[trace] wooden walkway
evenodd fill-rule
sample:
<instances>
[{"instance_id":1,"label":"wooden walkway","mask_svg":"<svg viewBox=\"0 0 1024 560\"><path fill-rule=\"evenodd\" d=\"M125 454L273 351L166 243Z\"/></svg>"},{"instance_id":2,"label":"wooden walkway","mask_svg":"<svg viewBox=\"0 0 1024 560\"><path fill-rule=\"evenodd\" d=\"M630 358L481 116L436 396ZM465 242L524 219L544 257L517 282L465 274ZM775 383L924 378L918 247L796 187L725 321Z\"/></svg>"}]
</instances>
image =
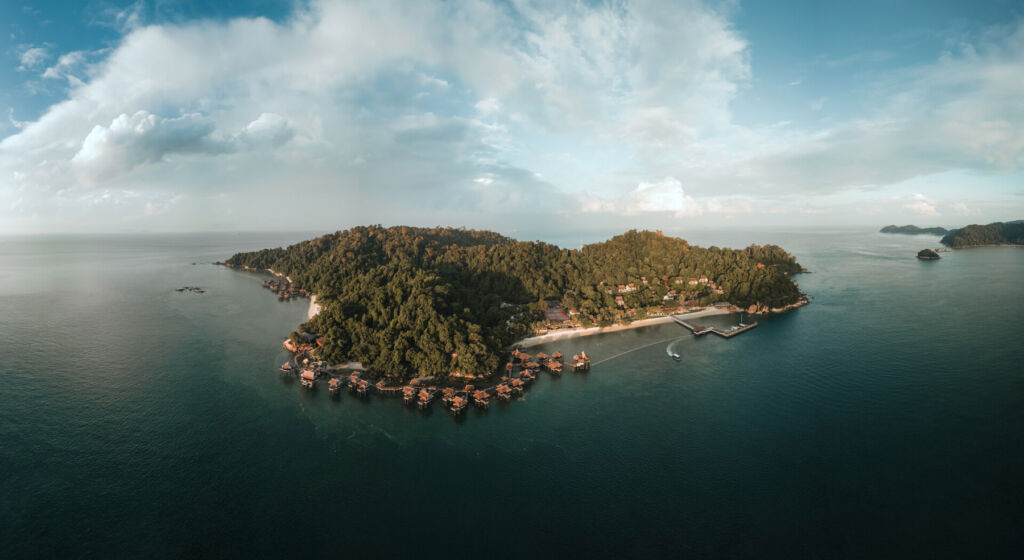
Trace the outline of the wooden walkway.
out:
<instances>
[{"instance_id":1,"label":"wooden walkway","mask_svg":"<svg viewBox=\"0 0 1024 560\"><path fill-rule=\"evenodd\" d=\"M675 316L671 316L674 321L691 331L696 336L702 336L709 333L713 333L727 339L752 329L758 326L757 322L740 327L727 330L723 330L713 327L694 325L682 320Z\"/></svg>"}]
</instances>

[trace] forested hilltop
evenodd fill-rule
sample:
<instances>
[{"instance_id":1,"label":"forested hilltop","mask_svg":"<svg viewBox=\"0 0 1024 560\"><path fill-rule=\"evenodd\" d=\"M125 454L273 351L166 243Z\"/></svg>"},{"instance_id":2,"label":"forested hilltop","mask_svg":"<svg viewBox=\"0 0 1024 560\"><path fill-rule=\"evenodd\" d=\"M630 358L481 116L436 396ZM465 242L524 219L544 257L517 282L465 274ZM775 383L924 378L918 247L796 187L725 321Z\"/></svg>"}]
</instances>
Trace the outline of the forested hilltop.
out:
<instances>
[{"instance_id":1,"label":"forested hilltop","mask_svg":"<svg viewBox=\"0 0 1024 560\"><path fill-rule=\"evenodd\" d=\"M944 228L940 227L923 228L913 225L900 226L892 225L883 227L880 231L882 233L915 234L925 234L944 235L949 231Z\"/></svg>"},{"instance_id":2,"label":"forested hilltop","mask_svg":"<svg viewBox=\"0 0 1024 560\"><path fill-rule=\"evenodd\" d=\"M1024 219L1010 222L997 222L986 225L973 224L951 231L940 240L942 244L956 248L963 248L975 246L1012 244L1013 245L1024 245Z\"/></svg>"},{"instance_id":3,"label":"forested hilltop","mask_svg":"<svg viewBox=\"0 0 1024 560\"><path fill-rule=\"evenodd\" d=\"M559 304L571 315L570 325L590 326L626 322L667 311L674 312L681 306L728 301L741 306L756 304L779 307L797 302L801 294L789 275L802 271L795 258L779 247L753 245L743 250L693 247L684 240L646 231L632 231L576 251L540 242L520 242L492 232L459 229L368 226L333 233L288 247L236 254L226 262L227 266L266 269L289 276L296 286L316 293L322 311L299 329L322 335L321 357L334 364L353 359L388 377L399 378L418 373L436 374L457 372L477 374L497 371L504 347L546 325L544 311Z\"/></svg>"}]
</instances>

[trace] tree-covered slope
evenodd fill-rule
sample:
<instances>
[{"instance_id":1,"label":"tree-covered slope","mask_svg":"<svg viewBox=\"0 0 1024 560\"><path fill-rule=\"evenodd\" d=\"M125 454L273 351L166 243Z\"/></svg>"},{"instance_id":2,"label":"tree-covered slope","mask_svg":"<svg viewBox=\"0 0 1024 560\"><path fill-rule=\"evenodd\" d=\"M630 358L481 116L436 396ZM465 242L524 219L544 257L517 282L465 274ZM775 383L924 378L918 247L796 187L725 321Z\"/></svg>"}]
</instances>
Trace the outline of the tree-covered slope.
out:
<instances>
[{"instance_id":1,"label":"tree-covered slope","mask_svg":"<svg viewBox=\"0 0 1024 560\"><path fill-rule=\"evenodd\" d=\"M1019 220L1011 222L997 222L986 225L973 224L951 231L940 240L942 244L956 248L962 248L986 245L1012 244L1019 245L1024 244L1024 221Z\"/></svg>"},{"instance_id":2,"label":"tree-covered slope","mask_svg":"<svg viewBox=\"0 0 1024 560\"><path fill-rule=\"evenodd\" d=\"M687 291L704 304L723 299L744 306L755 302L779 307L799 300L799 290L789 275L802 270L793 257L777 246L753 246L740 250L692 247L683 240L649 232L631 232L573 251L540 242L520 242L492 232L444 228L379 227L373 226L340 231L288 247L236 254L227 261L228 266L270 269L290 277L296 286L317 293L322 312L300 328L323 335L322 357L329 361L358 360L384 375L402 377L415 373L438 374L458 371L475 374L496 371L503 347L532 331L543 319L544 300L557 300L569 309L578 310L577 320L588 325L630 319L630 310L660 306L669 289ZM697 287L675 284L674 277L695 278L704 275L724 292L719 295L702 283ZM641 287L625 295L625 305L616 304L617 285L633 282Z\"/></svg>"},{"instance_id":3,"label":"tree-covered slope","mask_svg":"<svg viewBox=\"0 0 1024 560\"><path fill-rule=\"evenodd\" d=\"M884 226L880 231L882 233L915 234L924 234L943 235L947 233L946 229L941 227L921 228L914 225L899 226L893 225Z\"/></svg>"}]
</instances>

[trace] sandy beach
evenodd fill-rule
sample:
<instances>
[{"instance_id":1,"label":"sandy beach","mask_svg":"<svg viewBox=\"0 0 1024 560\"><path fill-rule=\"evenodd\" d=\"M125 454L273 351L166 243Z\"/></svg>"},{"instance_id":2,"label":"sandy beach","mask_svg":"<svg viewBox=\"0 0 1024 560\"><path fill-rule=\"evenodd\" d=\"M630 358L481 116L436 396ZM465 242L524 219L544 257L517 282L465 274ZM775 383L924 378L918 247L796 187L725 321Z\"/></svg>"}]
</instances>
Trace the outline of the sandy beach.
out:
<instances>
[{"instance_id":1,"label":"sandy beach","mask_svg":"<svg viewBox=\"0 0 1024 560\"><path fill-rule=\"evenodd\" d=\"M314 294L310 296L310 305L308 311L308 319L311 319L319 313L321 308L319 304L316 303L316 295Z\"/></svg>"},{"instance_id":2,"label":"sandy beach","mask_svg":"<svg viewBox=\"0 0 1024 560\"><path fill-rule=\"evenodd\" d=\"M568 329L524 339L513 344L524 347L528 347L578 337L609 333L638 328L653 325L673 322L672 316L666 316L635 321L627 325L616 324L606 327L600 327ZM708 316L729 314L733 311L712 308L699 311L674 315L685 320Z\"/></svg>"}]
</instances>

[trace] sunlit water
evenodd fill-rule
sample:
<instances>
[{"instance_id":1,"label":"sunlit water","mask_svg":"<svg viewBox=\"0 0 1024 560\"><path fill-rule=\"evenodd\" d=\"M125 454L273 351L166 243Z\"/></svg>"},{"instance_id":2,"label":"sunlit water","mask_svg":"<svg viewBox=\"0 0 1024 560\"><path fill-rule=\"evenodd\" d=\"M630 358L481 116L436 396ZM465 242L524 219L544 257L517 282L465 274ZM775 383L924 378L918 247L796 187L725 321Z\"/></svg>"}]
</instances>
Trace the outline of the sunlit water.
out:
<instances>
[{"instance_id":1,"label":"sunlit water","mask_svg":"<svg viewBox=\"0 0 1024 560\"><path fill-rule=\"evenodd\" d=\"M282 303L260 287L261 276L208 265L234 252L298 241L304 234L0 238L0 557L225 557L386 554L429 556L723 556L730 557L1017 556L1024 545L1024 378L1024 250L996 248L956 251L935 262L917 261L916 250L936 246L937 239L856 232L728 232L688 234L692 243L739 247L753 242L781 244L814 272L797 277L814 304L781 316L760 320L760 327L729 340L688 336L678 325L664 325L565 342L535 350L587 351L599 364L588 374L543 375L521 400L454 419L438 406L425 414L394 399L307 392L275 370L287 357L279 341L306 316L307 300ZM699 321L725 327L748 318L727 315ZM202 286L206 294L177 293L185 284Z\"/></svg>"}]
</instances>

